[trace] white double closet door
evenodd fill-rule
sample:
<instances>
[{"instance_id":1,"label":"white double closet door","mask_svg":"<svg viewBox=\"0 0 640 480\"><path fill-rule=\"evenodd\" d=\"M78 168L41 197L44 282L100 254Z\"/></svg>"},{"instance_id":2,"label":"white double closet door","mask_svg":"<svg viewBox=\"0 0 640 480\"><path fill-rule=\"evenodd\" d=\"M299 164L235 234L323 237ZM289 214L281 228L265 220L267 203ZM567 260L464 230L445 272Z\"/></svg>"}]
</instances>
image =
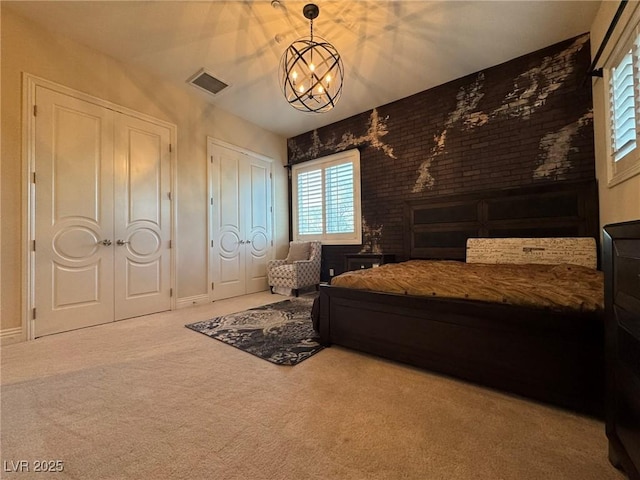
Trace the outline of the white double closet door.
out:
<instances>
[{"instance_id":1,"label":"white double closet door","mask_svg":"<svg viewBox=\"0 0 640 480\"><path fill-rule=\"evenodd\" d=\"M170 272L170 146L171 130L165 125L157 124L39 86L36 91L37 114L35 120L35 258L34 263L35 337L171 309Z\"/></svg>"},{"instance_id":2,"label":"white double closet door","mask_svg":"<svg viewBox=\"0 0 640 480\"><path fill-rule=\"evenodd\" d=\"M267 263L272 257L272 217L271 164L270 160L209 138L208 149L210 158L209 181L211 195L210 274L212 281L211 300L217 300L267 290L268 286L267 271Z\"/></svg>"}]
</instances>

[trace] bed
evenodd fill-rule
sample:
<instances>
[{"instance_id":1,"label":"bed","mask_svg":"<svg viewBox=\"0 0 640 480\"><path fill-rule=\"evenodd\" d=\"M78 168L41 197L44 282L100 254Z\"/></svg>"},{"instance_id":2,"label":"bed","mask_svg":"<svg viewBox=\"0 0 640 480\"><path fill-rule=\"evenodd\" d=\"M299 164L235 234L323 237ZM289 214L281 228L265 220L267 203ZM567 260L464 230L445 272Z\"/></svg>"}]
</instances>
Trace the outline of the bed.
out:
<instances>
[{"instance_id":1,"label":"bed","mask_svg":"<svg viewBox=\"0 0 640 480\"><path fill-rule=\"evenodd\" d=\"M415 295L405 291L388 293L322 284L318 304L317 326L323 346L338 345L460 378L465 380L596 416L603 415L604 378L603 313L600 308L584 309L540 308L528 305L463 298L447 298ZM533 238L582 237L599 238L596 182L559 182L549 185L513 190L489 191L477 194L406 202L405 208L405 244L404 259L449 260L465 261L468 238Z\"/></svg>"},{"instance_id":2,"label":"bed","mask_svg":"<svg viewBox=\"0 0 640 480\"><path fill-rule=\"evenodd\" d=\"M604 256L606 317L605 324L606 392L606 434L609 441L609 459L613 465L624 470L630 480L640 480L640 220L604 226L603 231L603 252Z\"/></svg>"}]
</instances>

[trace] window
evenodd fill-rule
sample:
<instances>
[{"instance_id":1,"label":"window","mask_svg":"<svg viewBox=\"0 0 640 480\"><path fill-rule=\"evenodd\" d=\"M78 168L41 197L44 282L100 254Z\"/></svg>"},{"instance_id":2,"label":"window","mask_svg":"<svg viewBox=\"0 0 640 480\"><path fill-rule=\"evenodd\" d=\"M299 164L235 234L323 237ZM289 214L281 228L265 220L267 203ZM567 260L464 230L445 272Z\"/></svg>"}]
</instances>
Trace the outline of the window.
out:
<instances>
[{"instance_id":1,"label":"window","mask_svg":"<svg viewBox=\"0 0 640 480\"><path fill-rule=\"evenodd\" d=\"M638 133L640 129L640 31L637 26L630 32L620 38L627 39L620 43L605 67L607 73L608 111L609 185L612 186L640 173L640 150L638 146Z\"/></svg>"},{"instance_id":2,"label":"window","mask_svg":"<svg viewBox=\"0 0 640 480\"><path fill-rule=\"evenodd\" d=\"M361 224L359 151L355 149L292 166L293 218L294 240L319 240L326 244L361 244L362 240Z\"/></svg>"}]
</instances>

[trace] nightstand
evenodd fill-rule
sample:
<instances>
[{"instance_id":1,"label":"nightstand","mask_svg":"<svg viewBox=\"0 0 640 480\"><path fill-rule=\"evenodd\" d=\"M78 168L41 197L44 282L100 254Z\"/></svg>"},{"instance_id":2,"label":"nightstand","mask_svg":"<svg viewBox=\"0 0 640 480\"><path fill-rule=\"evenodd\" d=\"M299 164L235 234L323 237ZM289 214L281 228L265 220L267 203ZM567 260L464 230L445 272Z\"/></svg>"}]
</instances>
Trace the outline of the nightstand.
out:
<instances>
[{"instance_id":1,"label":"nightstand","mask_svg":"<svg viewBox=\"0 0 640 480\"><path fill-rule=\"evenodd\" d=\"M345 254L345 271L357 270L367 268L374 268L386 263L391 263L395 262L395 255L391 254L363 253L356 254Z\"/></svg>"}]
</instances>

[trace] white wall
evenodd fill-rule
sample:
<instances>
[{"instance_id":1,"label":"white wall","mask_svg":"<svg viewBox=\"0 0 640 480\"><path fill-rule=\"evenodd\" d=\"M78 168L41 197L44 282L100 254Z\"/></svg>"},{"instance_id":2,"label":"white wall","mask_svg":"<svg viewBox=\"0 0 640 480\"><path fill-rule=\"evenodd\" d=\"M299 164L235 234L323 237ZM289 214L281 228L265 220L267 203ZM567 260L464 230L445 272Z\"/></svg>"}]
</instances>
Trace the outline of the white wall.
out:
<instances>
[{"instance_id":1,"label":"white wall","mask_svg":"<svg viewBox=\"0 0 640 480\"><path fill-rule=\"evenodd\" d=\"M286 162L286 139L218 109L214 106L202 101L200 96L166 83L148 72L123 64L108 56L43 29L32 22L17 15L1 4L1 95L2 103L1 122L1 206L2 218L0 235L2 239L0 256L1 272L1 305L0 334L18 331L21 326L22 304L22 253L25 239L21 238L21 220L24 208L21 204L22 180L22 141L21 104L22 72L26 72L172 123L177 125L177 239L177 299L206 295L208 291L206 254L207 250L207 208L206 161L207 135L274 159L274 186L275 242L277 254L282 256L288 246L288 211L286 170L282 167Z\"/></svg>"},{"instance_id":2,"label":"white wall","mask_svg":"<svg viewBox=\"0 0 640 480\"><path fill-rule=\"evenodd\" d=\"M612 223L640 219L640 174L619 184L609 187L607 166L608 158L606 148L606 134L605 87L603 79L593 80L594 127L595 141L596 171L599 187L600 211L600 225L604 226ZM592 58L594 58L597 51L616 11L620 2L603 1L591 29L591 40ZM629 2L597 66L601 67L619 38L637 2Z\"/></svg>"}]
</instances>

